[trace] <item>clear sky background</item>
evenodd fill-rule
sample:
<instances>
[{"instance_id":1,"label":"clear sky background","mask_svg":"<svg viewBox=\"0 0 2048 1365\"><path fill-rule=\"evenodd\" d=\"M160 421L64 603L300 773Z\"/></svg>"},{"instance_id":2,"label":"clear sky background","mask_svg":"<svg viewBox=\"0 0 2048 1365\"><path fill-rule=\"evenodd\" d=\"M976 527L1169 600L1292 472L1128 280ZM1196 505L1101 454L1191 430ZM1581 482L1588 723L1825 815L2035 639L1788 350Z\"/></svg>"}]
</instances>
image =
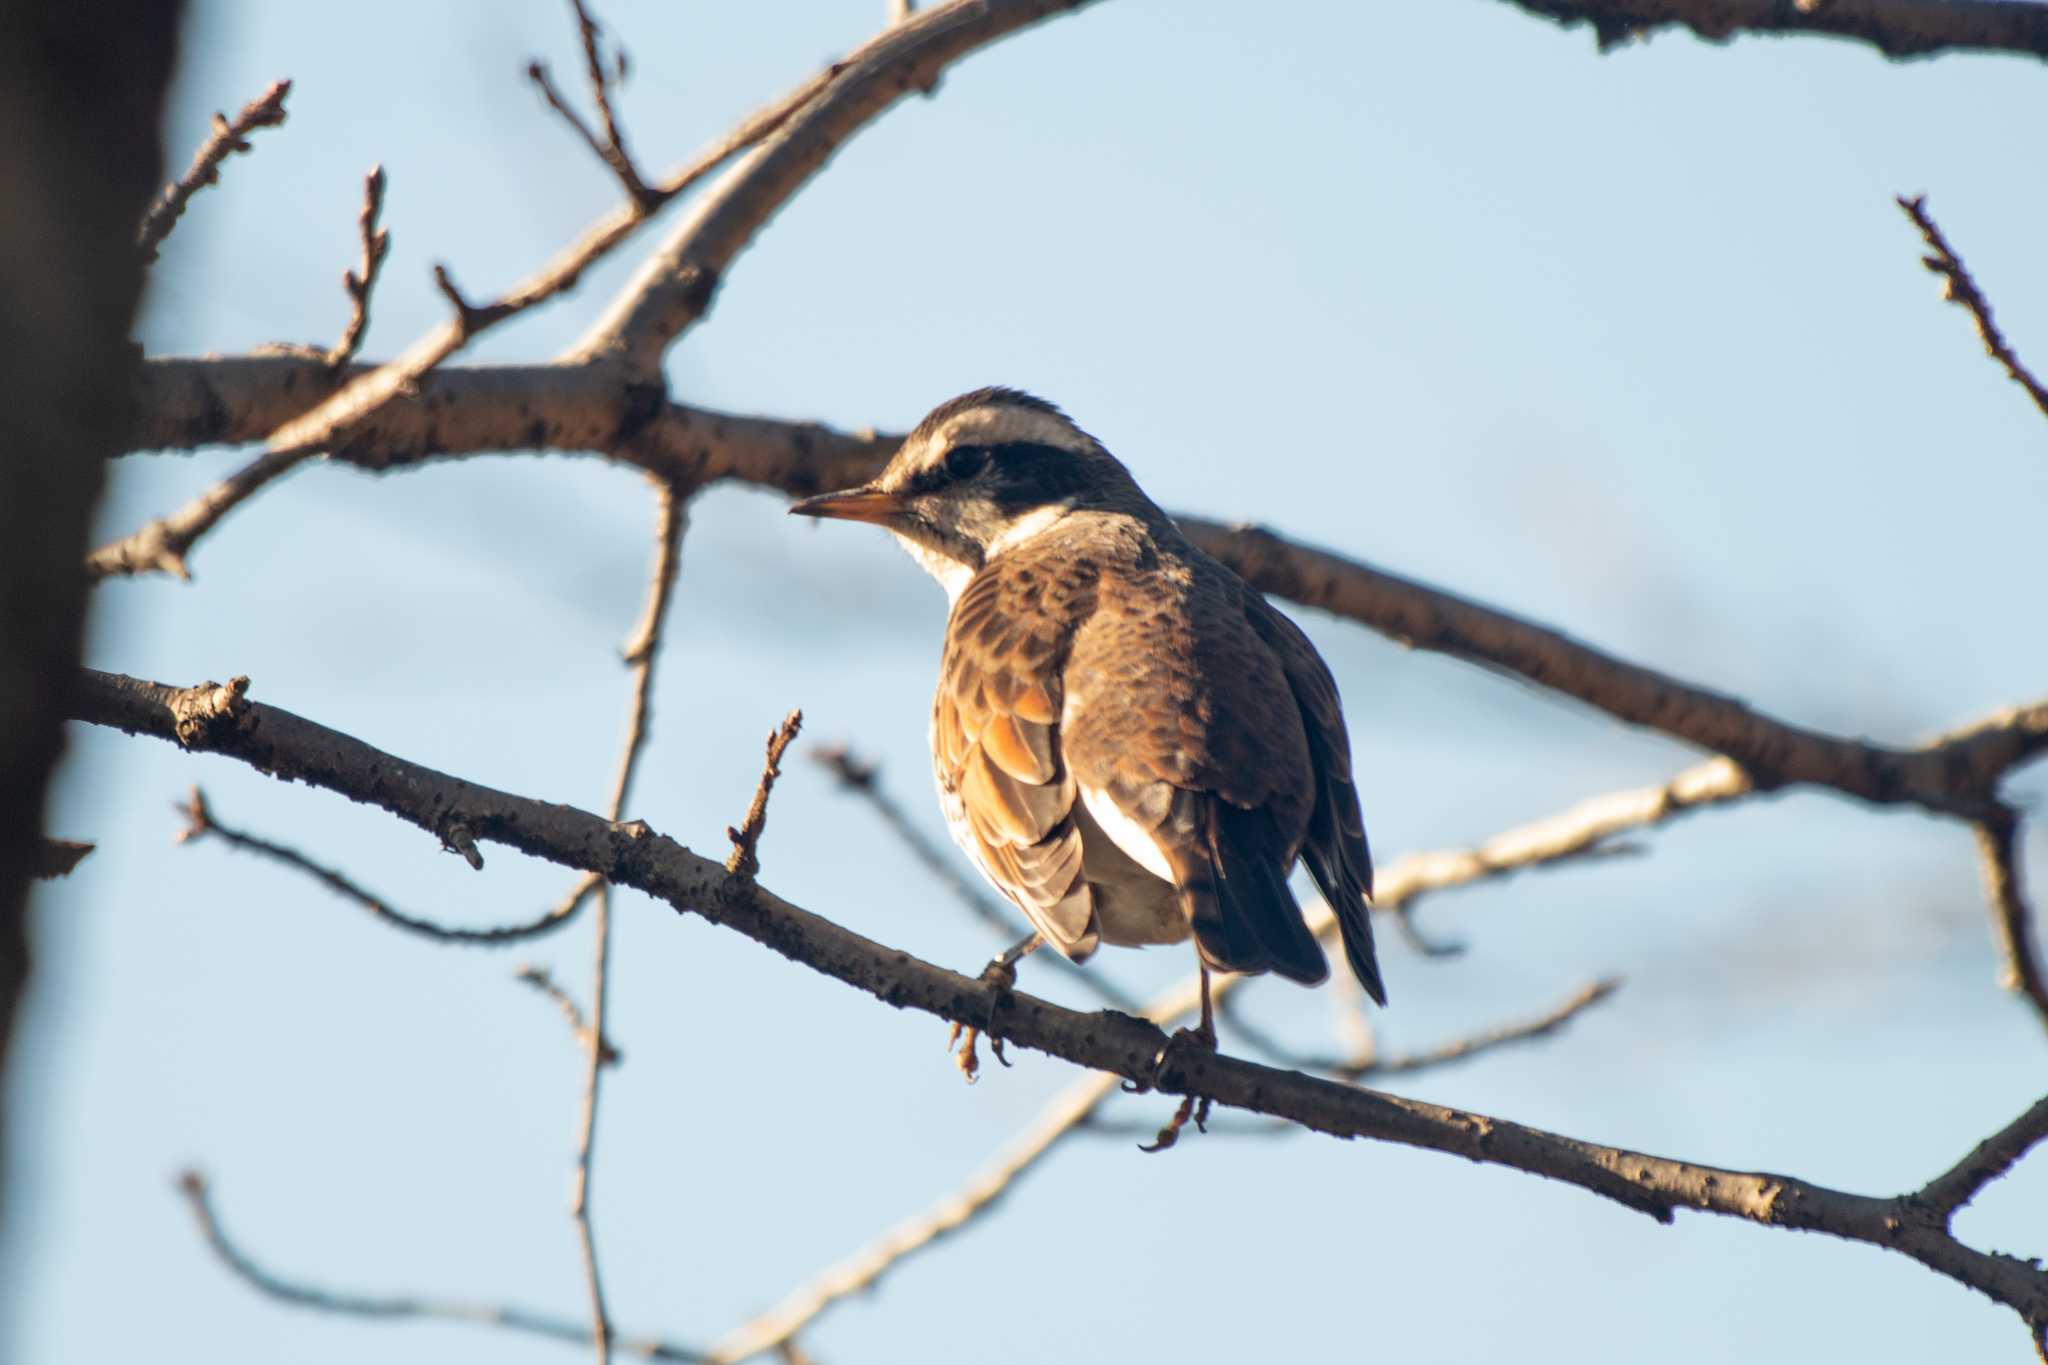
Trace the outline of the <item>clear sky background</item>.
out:
<instances>
[{"instance_id":1,"label":"clear sky background","mask_svg":"<svg viewBox=\"0 0 2048 1365\"><path fill-rule=\"evenodd\" d=\"M2048 364L2040 145L2048 71L2015 57L1898 64L1833 40L1656 41L1612 54L1495 2L1260 6L1108 0L977 55L854 141L735 266L713 314L670 357L676 396L724 409L900 429L955 391L1001 381L1059 400L1171 508L1254 520L1494 603L1809 725L1901 743L2047 691L2048 428L1939 297L1892 195L1925 190L2022 351ZM571 1361L579 1349L461 1326L380 1325L296 1311L255 1296L205 1254L170 1183L183 1164L206 1167L233 1235L279 1272L345 1289L462 1295L583 1313L566 1197L581 1065L556 1014L511 979L524 960L585 985L589 925L511 953L445 949L397 934L296 876L212 845L174 849L172 803L200 781L223 818L299 844L418 912L475 925L524 918L559 895L566 874L494 847L480 876L386 816L153 741L77 732L52 825L101 849L38 901L38 972L15 1074L0 1354L10 1360ZM1689 1214L1667 1229L1571 1188L1387 1145L1213 1136L1148 1159L1120 1138L1075 1140L991 1216L807 1336L821 1361L2019 1359L2027 1348L2013 1315L1896 1256ZM1596 974L1627 984L1563 1035L1397 1087L1589 1139L1887 1195L1925 1180L2042 1093L2048 1039L1997 977L1972 842L1961 828L1796 792L1645 836L1644 854L1434 899L1422 922L1470 951L1432 962L1391 941L1382 1043L1400 1051L1544 1009ZM247 672L257 695L441 770L540 798L602 806L627 704L616 648L639 609L653 513L640 478L590 458L486 458L385 477L311 467L238 512L194 554L197 582L115 581L97 590L90 662L175 683ZM962 1087L931 1018L897 1012L634 893L619 903L613 1029L628 1058L608 1083L595 1201L614 1314L623 1328L704 1343L960 1181L1073 1074L1040 1056ZM364 170L386 165L394 246L365 354L389 356L442 315L427 269L442 259L476 298L520 278L614 201L615 187L523 79L533 54L574 85L574 28L554 0L195 6L169 145L180 166L212 113L292 76L291 116L194 203L154 277L142 334L154 354L333 339ZM713 854L754 788L764 734L800 704L806 741L852 740L936 835L923 738L944 598L876 531L791 522L771 495L722 489L699 499L656 700L655 741L631 814ZM1599 792L1664 779L1697 755L1528 688L1301 611L1345 691L1368 822L1382 856L1469 841ZM882 3L614 4L602 10L636 59L622 111L643 161L663 167L874 30ZM778 792L763 852L768 886L863 933L970 972L996 948L814 764L795 762ZM102 517L110 535L176 505L245 458L215 451L123 461ZM650 235L553 307L488 337L476 359L546 358L580 333L655 238ZM1961 1219L1977 1245L2048 1255L2048 1162L2036 1158ZM1305 1044L1325 1042L1345 996L1270 983L1251 993L1255 1016ZM1141 991L1188 971L1183 951L1109 954L1096 968ZM1026 989L1083 1003L1071 981L1026 966ZM1168 1104L1119 1097L1116 1116L1153 1123ZM2048 767L2012 787L2038 806Z\"/></svg>"}]
</instances>

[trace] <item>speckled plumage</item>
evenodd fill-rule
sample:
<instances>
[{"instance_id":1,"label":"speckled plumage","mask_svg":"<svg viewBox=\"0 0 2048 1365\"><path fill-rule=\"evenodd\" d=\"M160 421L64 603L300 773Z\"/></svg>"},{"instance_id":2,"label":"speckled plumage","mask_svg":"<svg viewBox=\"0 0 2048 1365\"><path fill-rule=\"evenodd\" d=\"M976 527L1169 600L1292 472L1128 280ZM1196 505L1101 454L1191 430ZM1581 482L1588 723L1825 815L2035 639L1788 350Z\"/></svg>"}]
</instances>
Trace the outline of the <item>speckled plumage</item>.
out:
<instances>
[{"instance_id":1,"label":"speckled plumage","mask_svg":"<svg viewBox=\"0 0 2048 1365\"><path fill-rule=\"evenodd\" d=\"M932 714L931 743L939 795L955 839L1053 947L1079 961L1100 946L1194 941L1208 966L1238 972L1276 971L1305 983L1323 980L1328 967L1285 881L1298 856L1337 910L1350 965L1371 996L1384 1002L1367 915L1372 874L1335 684L1307 637L1233 573L1189 543L1108 453L1048 403L1006 390L984 390L947 402L926 418L874 485L797 508L878 521L892 529L954 597ZM866 511L831 510L865 500Z\"/></svg>"}]
</instances>

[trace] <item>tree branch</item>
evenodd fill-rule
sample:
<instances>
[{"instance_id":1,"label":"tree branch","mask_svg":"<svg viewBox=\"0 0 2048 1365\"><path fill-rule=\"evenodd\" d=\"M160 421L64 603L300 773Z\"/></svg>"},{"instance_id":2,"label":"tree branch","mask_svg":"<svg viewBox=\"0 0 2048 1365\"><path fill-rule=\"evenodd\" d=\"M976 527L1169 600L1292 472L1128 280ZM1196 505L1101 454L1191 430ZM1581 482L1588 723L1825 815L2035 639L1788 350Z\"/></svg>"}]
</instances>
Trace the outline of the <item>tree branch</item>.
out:
<instances>
[{"instance_id":1,"label":"tree branch","mask_svg":"<svg viewBox=\"0 0 2048 1365\"><path fill-rule=\"evenodd\" d=\"M1733 699L1606 653L1554 629L1255 526L1227 526L1194 516L1178 517L1189 537L1262 591L1363 624L1404 644L1514 673L1621 719L1735 760L1759 790L1811 784L1876 804L1911 804L1971 822L1989 813L2004 772L2048 749L2048 698L1986 720L1979 733L1903 751L1794 726ZM367 468L386 469L424 459L537 447L595 450L666 476L744 482L797 496L865 480L882 466L901 438L840 432L815 424L787 424L667 404L628 440L616 436L616 413L593 386L552 366L444 372L381 436L386 443L378 455L336 455ZM170 443L248 439L249 417L307 378L305 363L254 357L226 361L164 360L145 367L144 410L161 409L149 433Z\"/></svg>"},{"instance_id":2,"label":"tree branch","mask_svg":"<svg viewBox=\"0 0 2048 1365\"><path fill-rule=\"evenodd\" d=\"M390 232L379 225L387 179L381 165L377 165L365 176L363 205L358 218L361 253L358 268L344 272L343 283L351 305L351 311L342 335L326 356L328 367L337 369L353 360L368 326L370 298L390 246Z\"/></svg>"},{"instance_id":3,"label":"tree branch","mask_svg":"<svg viewBox=\"0 0 2048 1365\"><path fill-rule=\"evenodd\" d=\"M630 375L656 375L666 348L707 312L725 271L768 221L844 143L904 95L930 84L952 62L1018 29L1083 6L1092 0L955 0L893 23L833 68L823 86L701 199L572 352L576 357L616 359Z\"/></svg>"},{"instance_id":4,"label":"tree branch","mask_svg":"<svg viewBox=\"0 0 2048 1365\"><path fill-rule=\"evenodd\" d=\"M512 925L477 929L450 927L400 911L341 872L317 862L293 848L219 822L198 786L193 786L185 803L175 807L189 822L175 837L176 843L192 844L210 836L303 873L392 926L441 943L498 947L543 936L570 922L601 881L594 876L584 875L563 900L534 920Z\"/></svg>"},{"instance_id":5,"label":"tree branch","mask_svg":"<svg viewBox=\"0 0 2048 1365\"><path fill-rule=\"evenodd\" d=\"M1975 827L1993 914L1995 934L2003 963L2000 985L2028 1000L2043 1023L2048 1025L2048 987L2032 933L2032 911L2025 895L2019 853L2020 818L2010 807L2002 806Z\"/></svg>"},{"instance_id":6,"label":"tree branch","mask_svg":"<svg viewBox=\"0 0 2048 1365\"><path fill-rule=\"evenodd\" d=\"M633 674L628 725L608 807L610 821L617 822L624 811L651 729L651 701L655 666L679 574L681 545L688 524L688 501L694 490L658 482L653 559L645 607L621 654ZM606 1365L611 1351L610 1323L590 1214L590 1197L602 1074L607 1061L611 927L611 884L602 879L597 884L590 1022L585 1040L585 1068L571 1204L591 1311L591 1339L599 1365Z\"/></svg>"},{"instance_id":7,"label":"tree branch","mask_svg":"<svg viewBox=\"0 0 2048 1365\"><path fill-rule=\"evenodd\" d=\"M220 166L230 154L249 151L248 137L258 129L283 125L287 117L284 103L293 83L289 79L274 82L264 93L247 104L231 122L221 113L214 114L211 134L199 148L190 166L178 180L166 186L143 217L136 236L137 247L144 264L156 261L161 245L176 225L191 197L203 187L218 183Z\"/></svg>"},{"instance_id":8,"label":"tree branch","mask_svg":"<svg viewBox=\"0 0 2048 1365\"><path fill-rule=\"evenodd\" d=\"M2042 414L2048 415L2048 392L2020 360L1992 319L1992 308L1926 208L1925 196L1897 197L1898 206L1917 227L1931 253L1921 259L1927 270L1943 280L1942 298L1968 311L1987 354L2001 365L2011 379L2022 387Z\"/></svg>"},{"instance_id":9,"label":"tree branch","mask_svg":"<svg viewBox=\"0 0 2048 1365\"><path fill-rule=\"evenodd\" d=\"M583 0L571 0L578 27L590 87L605 131L601 139L555 89L546 64L536 59L528 64L528 73L547 101L617 179L643 215L654 211L672 195L649 186L625 145L611 98L614 80L601 55L601 30ZM622 78L627 63L623 49L618 52L617 73Z\"/></svg>"},{"instance_id":10,"label":"tree branch","mask_svg":"<svg viewBox=\"0 0 2048 1365\"><path fill-rule=\"evenodd\" d=\"M864 938L790 903L638 823L620 824L568 807L510 795L424 768L219 685L180 689L86 670L71 697L72 717L227 755L284 779L305 781L379 807L425 830L455 821L476 837L603 876L747 936L789 958L898 1007L914 1008L1133 1082L1291 1121L1338 1137L1365 1137L1439 1151L1568 1183L1667 1223L1684 1207L1770 1226L1818 1231L1898 1252L2015 1310L2036 1334L2048 1326L2048 1273L2033 1263L1964 1246L1915 1202L1916 1190L1889 1200L1837 1191L1787 1176L1722 1169L1593 1144L1504 1120L1353 1087L1174 1044L1155 1023L1112 1012L1083 1014L961 976Z\"/></svg>"},{"instance_id":11,"label":"tree branch","mask_svg":"<svg viewBox=\"0 0 2048 1365\"><path fill-rule=\"evenodd\" d=\"M515 974L515 979L531 987L544 998L554 1004L563 1017L579 1046L589 1048L593 1033L581 1008L567 990L558 983L544 966L530 964L521 967ZM623 1055L608 1039L598 1038L602 1065L616 1067L623 1059Z\"/></svg>"},{"instance_id":12,"label":"tree branch","mask_svg":"<svg viewBox=\"0 0 2048 1365\"><path fill-rule=\"evenodd\" d=\"M727 872L750 881L759 873L758 842L764 831L768 803L774 785L780 775L780 763L788 746L801 730L802 714L800 710L792 710L768 737L764 767L751 802L740 826L727 831L733 847L726 863Z\"/></svg>"},{"instance_id":13,"label":"tree branch","mask_svg":"<svg viewBox=\"0 0 2048 1365\"><path fill-rule=\"evenodd\" d=\"M177 1187L187 1202L210 1249L232 1274L265 1296L291 1305L351 1316L389 1320L432 1319L470 1322L579 1343L588 1340L588 1330L583 1324L515 1306L405 1295L373 1296L330 1290L285 1278L259 1265L229 1239L213 1208L208 1182L200 1172L189 1170L180 1175ZM699 1362L706 1358L693 1348L658 1338L619 1338L619 1349L652 1360Z\"/></svg>"},{"instance_id":14,"label":"tree branch","mask_svg":"<svg viewBox=\"0 0 2048 1365\"><path fill-rule=\"evenodd\" d=\"M1507 0L1517 8L1564 26L1590 25L1603 52L1666 27L1684 27L1706 41L1724 42L1739 34L1823 34L1865 42L1892 59L1952 52L2000 52L2048 58L2048 10L2037 4L2006 0L1783 0Z\"/></svg>"}]
</instances>

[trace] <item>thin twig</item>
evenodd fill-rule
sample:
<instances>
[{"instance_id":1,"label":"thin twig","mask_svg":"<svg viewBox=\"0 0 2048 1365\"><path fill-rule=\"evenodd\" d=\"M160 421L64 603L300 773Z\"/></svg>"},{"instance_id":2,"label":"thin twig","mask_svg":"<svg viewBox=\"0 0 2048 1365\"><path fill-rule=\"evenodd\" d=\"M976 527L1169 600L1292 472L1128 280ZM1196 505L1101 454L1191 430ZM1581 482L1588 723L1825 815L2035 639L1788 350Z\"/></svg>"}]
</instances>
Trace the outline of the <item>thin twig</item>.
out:
<instances>
[{"instance_id":1,"label":"thin twig","mask_svg":"<svg viewBox=\"0 0 2048 1365\"><path fill-rule=\"evenodd\" d=\"M687 527L690 490L658 482L653 561L645 608L623 655L632 672L628 724L609 803L609 818L615 825L623 815L651 729L651 700L656 661L679 573L681 542ZM590 1020L586 1036L586 1062L579 1120L571 1205L591 1313L590 1337L599 1365L605 1365L610 1355L609 1317L590 1212L596 1134L608 1036L611 885L601 881L597 890Z\"/></svg>"},{"instance_id":2,"label":"thin twig","mask_svg":"<svg viewBox=\"0 0 2048 1365\"><path fill-rule=\"evenodd\" d=\"M434 267L435 284L455 307L455 317L430 330L391 362L355 377L331 396L270 432L265 445L274 454L346 445L357 429L394 398L413 389L420 379L488 328L540 304L577 284L585 271L627 239L648 218L637 203L628 203L600 219L526 281L488 304L473 304L460 293L444 265ZM808 81L776 103L750 117L655 187L664 199L675 198L743 150L771 134L817 93L830 73Z\"/></svg>"},{"instance_id":3,"label":"thin twig","mask_svg":"<svg viewBox=\"0 0 2048 1365\"><path fill-rule=\"evenodd\" d=\"M159 572L190 582L191 575L186 556L192 546L229 512L264 487L305 462L309 452L263 453L170 515L153 519L127 536L94 549L87 557L85 568L89 579Z\"/></svg>"},{"instance_id":4,"label":"thin twig","mask_svg":"<svg viewBox=\"0 0 2048 1365\"><path fill-rule=\"evenodd\" d=\"M589 1046L590 1030L581 1008L567 990L554 980L552 975L545 966L529 964L520 968L514 978L531 986L541 995L552 1002L562 1014L579 1046ZM623 1055L609 1039L600 1039L603 1065L616 1066L623 1060Z\"/></svg>"},{"instance_id":5,"label":"thin twig","mask_svg":"<svg viewBox=\"0 0 2048 1365\"><path fill-rule=\"evenodd\" d=\"M744 935L786 957L899 1008L918 1010L1158 1091L1286 1119L1331 1135L1400 1143L1564 1182L1666 1224L1686 1208L1764 1226L1820 1232L1894 1252L2012 1308L2035 1334L2048 1319L2048 1273L2039 1264L1971 1248L1919 1212L1915 1190L1890 1199L1858 1195L1780 1174L1720 1168L1596 1144L1501 1119L1263 1066L1198 1048L1176 1047L1158 1024L1114 1011L1083 1013L954 973L848 931L636 823L629 826L567 806L520 797L439 773L246 697L246 682L178 689L82 669L65 697L69 717L171 740L377 805L413 825L438 831L454 823L484 839L600 875Z\"/></svg>"},{"instance_id":6,"label":"thin twig","mask_svg":"<svg viewBox=\"0 0 2048 1365\"><path fill-rule=\"evenodd\" d=\"M1383 1057L1369 1050L1348 1058L1297 1053L1239 1019L1235 1030L1276 1065L1322 1074L1351 1083L1395 1075L1413 1075L1472 1058L1502 1047L1542 1039L1558 1031L1580 1014L1612 996L1621 986L1618 978L1593 981L1539 1016L1459 1036L1418 1052ZM1115 1125L1091 1114L1085 1125L1092 1135L1152 1138L1157 1130L1157 1121ZM1300 1133L1300 1126L1282 1121L1268 1120L1221 1129L1246 1135Z\"/></svg>"},{"instance_id":7,"label":"thin twig","mask_svg":"<svg viewBox=\"0 0 2048 1365\"><path fill-rule=\"evenodd\" d=\"M2048 1026L2048 985L2034 938L2032 910L2025 893L2020 853L2021 820L2010 807L2003 807L1975 827L1989 898L1993 911L1994 933L2003 964L2000 985L2028 999L2041 1023Z\"/></svg>"},{"instance_id":8,"label":"thin twig","mask_svg":"<svg viewBox=\"0 0 2048 1365\"><path fill-rule=\"evenodd\" d=\"M261 95L247 104L231 122L221 113L214 114L211 133L198 150L186 172L177 181L167 185L145 215L137 233L137 246L145 264L156 261L162 244L181 217L190 199L199 189L218 182L221 163L231 154L250 150L248 136L258 129L282 125L286 119L285 100L293 83L288 79L275 82Z\"/></svg>"},{"instance_id":9,"label":"thin twig","mask_svg":"<svg viewBox=\"0 0 2048 1365\"><path fill-rule=\"evenodd\" d=\"M602 31L583 0L571 0L578 26L589 84L605 131L601 139L556 90L545 63L535 58L526 70L548 102L620 181L630 200L643 215L656 210L673 192L649 187L627 149L611 98L616 79L622 81L627 57L621 48L617 56L617 76L607 70L601 54Z\"/></svg>"},{"instance_id":10,"label":"thin twig","mask_svg":"<svg viewBox=\"0 0 2048 1365\"><path fill-rule=\"evenodd\" d=\"M587 1340L588 1330L583 1324L517 1306L407 1295L366 1295L326 1289L284 1277L261 1266L229 1238L212 1205L209 1183L199 1171L189 1169L180 1175L177 1187L187 1202L210 1249L231 1273L265 1296L297 1306L351 1316L382 1319L428 1319L460 1321L539 1335L573 1343ZM701 1362L706 1358L700 1350L664 1339L620 1336L616 1343L622 1352L655 1360Z\"/></svg>"},{"instance_id":11,"label":"thin twig","mask_svg":"<svg viewBox=\"0 0 2048 1365\"><path fill-rule=\"evenodd\" d=\"M860 797L882 820L905 847L975 918L993 931L1007 947L1031 932L1024 924L1006 911L963 872L965 862L932 842L881 784L878 765L854 755L845 745L812 746L808 754L835 776L841 789ZM1138 1010L1141 1004L1100 973L1072 961L1055 951L1038 953L1035 959L1081 982L1106 1003L1129 1013Z\"/></svg>"},{"instance_id":12,"label":"thin twig","mask_svg":"<svg viewBox=\"0 0 2048 1365\"><path fill-rule=\"evenodd\" d=\"M368 325L371 294L390 246L390 232L379 225L387 179L381 166L377 165L365 176L364 199L358 218L361 253L358 267L344 272L343 284L350 301L351 311L341 337L327 353L327 364L332 369L338 369L354 360Z\"/></svg>"},{"instance_id":13,"label":"thin twig","mask_svg":"<svg viewBox=\"0 0 2048 1365\"><path fill-rule=\"evenodd\" d=\"M765 827L767 808L774 784L780 775L780 763L786 749L800 731L802 716L801 710L792 710L767 740L765 764L755 792L741 826L726 830L733 847L726 864L729 873L751 880L759 873L758 844Z\"/></svg>"},{"instance_id":14,"label":"thin twig","mask_svg":"<svg viewBox=\"0 0 2048 1365\"><path fill-rule=\"evenodd\" d=\"M318 863L293 848L221 823L197 786L193 787L185 803L174 806L188 821L174 840L184 845L212 836L235 848L247 850L302 872L393 926L438 942L496 947L533 939L557 930L572 920L602 880L593 874L583 875L563 900L533 921L479 929L448 926L402 912L342 873Z\"/></svg>"},{"instance_id":15,"label":"thin twig","mask_svg":"<svg viewBox=\"0 0 2048 1365\"><path fill-rule=\"evenodd\" d=\"M1922 258L1923 266L1943 280L1942 298L1967 310L1985 350L2028 395L2039 411L2048 416L2048 392L2012 350L1994 321L1991 306L1925 206L1925 196L1897 196L1897 204L1919 230L1931 253Z\"/></svg>"}]
</instances>

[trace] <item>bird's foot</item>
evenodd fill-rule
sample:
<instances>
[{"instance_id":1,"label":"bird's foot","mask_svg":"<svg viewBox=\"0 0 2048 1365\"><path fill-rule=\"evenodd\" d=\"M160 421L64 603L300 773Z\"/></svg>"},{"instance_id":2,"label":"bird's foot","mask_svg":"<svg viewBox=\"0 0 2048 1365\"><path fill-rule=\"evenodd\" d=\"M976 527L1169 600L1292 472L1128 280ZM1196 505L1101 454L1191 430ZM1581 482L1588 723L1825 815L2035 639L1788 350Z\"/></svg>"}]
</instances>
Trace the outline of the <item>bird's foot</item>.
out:
<instances>
[{"instance_id":1,"label":"bird's foot","mask_svg":"<svg viewBox=\"0 0 2048 1365\"><path fill-rule=\"evenodd\" d=\"M1004 1052L1004 1041L993 1033L994 1017L1002 1001L1015 986L1017 975L1014 955L1007 953L989 962L979 979L982 983L992 988L993 993L985 1025L978 1027L954 1022L949 1029L948 1050L969 1085L978 1079L980 1068L978 1041L986 1032L992 1055L1006 1068L1011 1066Z\"/></svg>"},{"instance_id":2,"label":"bird's foot","mask_svg":"<svg viewBox=\"0 0 2048 1365\"><path fill-rule=\"evenodd\" d=\"M1139 1150L1149 1154L1161 1152L1175 1145L1183 1128L1192 1120L1199 1132L1206 1133L1206 1124L1213 1103L1208 1096L1184 1095L1172 1116L1150 1144L1140 1144ZM1176 1047L1195 1047L1214 1053L1218 1044L1212 1023L1206 1023L1200 1028L1178 1030L1172 1035L1155 1068L1155 1086L1134 1087L1127 1082L1124 1089L1135 1092L1155 1088L1157 1078L1166 1072Z\"/></svg>"}]
</instances>

